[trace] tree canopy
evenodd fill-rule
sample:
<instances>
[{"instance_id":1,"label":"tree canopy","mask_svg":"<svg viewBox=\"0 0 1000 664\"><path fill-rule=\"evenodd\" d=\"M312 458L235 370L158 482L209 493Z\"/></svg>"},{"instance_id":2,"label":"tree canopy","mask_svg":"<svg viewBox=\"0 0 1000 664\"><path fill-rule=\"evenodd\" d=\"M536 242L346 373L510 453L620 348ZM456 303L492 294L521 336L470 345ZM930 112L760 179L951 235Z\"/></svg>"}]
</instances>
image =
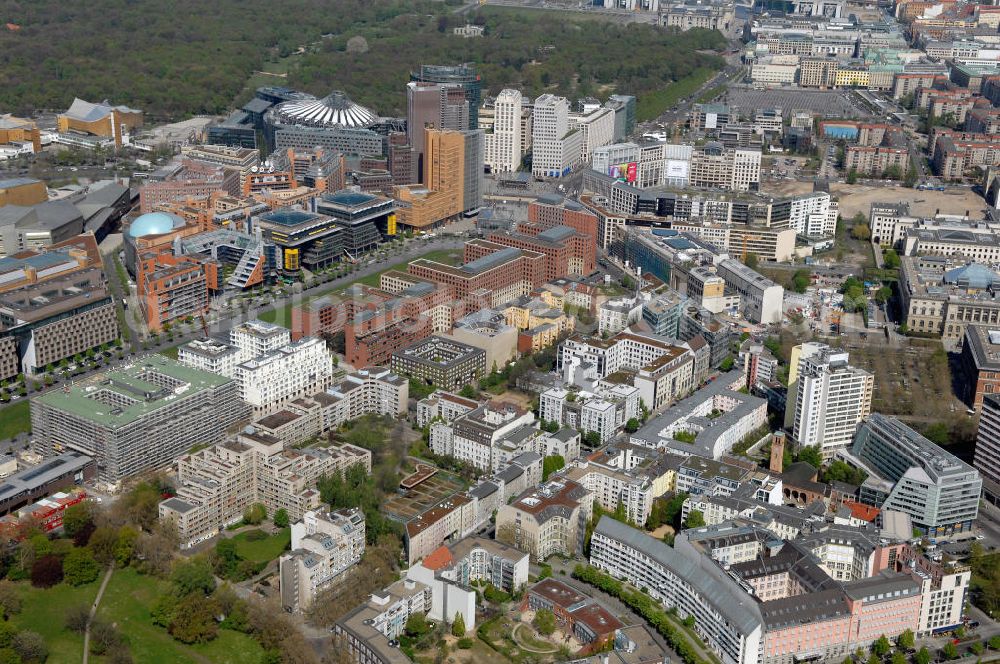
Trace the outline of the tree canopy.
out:
<instances>
[{"instance_id":1,"label":"tree canopy","mask_svg":"<svg viewBox=\"0 0 1000 664\"><path fill-rule=\"evenodd\" d=\"M333 3L310 0L287 0L277 13L267 0L175 0L168 11L150 12L147 4L124 0L102 0L72 5L56 0L36 0L10 5L5 18L20 29L0 31L0 107L16 113L67 108L75 95L95 102L106 99L173 119L197 113L221 114L252 93L244 88L253 73L272 63L272 71L290 70L286 78L274 78L272 85L285 85L323 96L338 88L384 116L405 115L405 85L413 64L475 62L489 93L509 86L534 97L544 91L571 97L615 93L642 95L656 91L698 69L721 69L722 59L706 51L725 47L721 33L699 29L682 32L645 25L574 19L571 14L485 8L468 15L451 15L451 7L426 0L343 0ZM451 34L451 27L471 21L486 26L485 36L466 40ZM608 58L624 44L643 58ZM256 76L256 85L268 83L267 78Z\"/></svg>"}]
</instances>

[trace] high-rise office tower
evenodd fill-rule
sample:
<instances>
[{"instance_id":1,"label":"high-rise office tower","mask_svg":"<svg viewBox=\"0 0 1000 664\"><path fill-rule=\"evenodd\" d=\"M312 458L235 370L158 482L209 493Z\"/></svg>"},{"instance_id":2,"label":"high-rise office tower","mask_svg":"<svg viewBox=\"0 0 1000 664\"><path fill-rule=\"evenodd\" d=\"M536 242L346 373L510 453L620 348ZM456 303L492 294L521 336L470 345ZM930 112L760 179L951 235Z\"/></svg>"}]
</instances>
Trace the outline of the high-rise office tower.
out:
<instances>
[{"instance_id":1,"label":"high-rise office tower","mask_svg":"<svg viewBox=\"0 0 1000 664\"><path fill-rule=\"evenodd\" d=\"M874 378L870 372L850 366L848 353L834 350L824 344L810 343L804 344L799 354L795 384L790 388L786 409L792 409L791 435L800 446L819 446L825 458L829 458L839 449L846 448L851 442L859 423L870 414Z\"/></svg>"},{"instance_id":2,"label":"high-rise office tower","mask_svg":"<svg viewBox=\"0 0 1000 664\"><path fill-rule=\"evenodd\" d=\"M417 82L442 84L451 86L456 85L462 89L468 102L469 113L468 122L465 128L474 130L478 128L478 114L481 101L482 81L472 62L461 65L453 66L429 65L422 65L418 71L411 73L411 81Z\"/></svg>"},{"instance_id":3,"label":"high-rise office tower","mask_svg":"<svg viewBox=\"0 0 1000 664\"><path fill-rule=\"evenodd\" d=\"M417 161L417 178L422 177L424 172L423 159L425 152L425 129L450 130L465 130L469 128L470 105L463 88L456 85L421 82L410 82L407 86L407 128L410 145Z\"/></svg>"},{"instance_id":4,"label":"high-rise office tower","mask_svg":"<svg viewBox=\"0 0 1000 664\"><path fill-rule=\"evenodd\" d=\"M569 119L570 105L566 98L544 93L535 100L533 115L532 144L532 171L535 175L557 177L567 174L580 159L582 144L582 131L571 131Z\"/></svg>"},{"instance_id":5,"label":"high-rise office tower","mask_svg":"<svg viewBox=\"0 0 1000 664\"><path fill-rule=\"evenodd\" d=\"M480 130L470 131L433 130L428 128L425 132L425 170L423 184L429 189L436 192L446 192L454 198L449 207L455 214L482 206L483 156L484 133Z\"/></svg>"},{"instance_id":6,"label":"high-rise office tower","mask_svg":"<svg viewBox=\"0 0 1000 664\"><path fill-rule=\"evenodd\" d=\"M494 105L494 120L492 131L485 136L485 162L494 173L505 173L517 171L520 165L522 153L521 149L522 143L522 95L518 90L504 89L496 98Z\"/></svg>"},{"instance_id":7,"label":"high-rise office tower","mask_svg":"<svg viewBox=\"0 0 1000 664\"><path fill-rule=\"evenodd\" d=\"M1000 504L1000 395L992 394L983 395L980 417L979 426L974 455L974 466L979 470L983 480L983 495L987 500L995 505Z\"/></svg>"}]
</instances>

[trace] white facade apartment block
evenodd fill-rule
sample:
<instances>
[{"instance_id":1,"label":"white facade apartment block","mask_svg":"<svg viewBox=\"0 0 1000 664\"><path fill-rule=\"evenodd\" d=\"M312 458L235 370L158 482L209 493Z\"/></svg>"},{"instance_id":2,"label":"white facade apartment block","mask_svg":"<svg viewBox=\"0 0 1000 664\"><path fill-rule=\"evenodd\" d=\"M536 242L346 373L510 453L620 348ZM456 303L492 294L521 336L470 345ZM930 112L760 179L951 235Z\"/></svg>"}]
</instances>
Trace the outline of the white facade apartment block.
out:
<instances>
[{"instance_id":1,"label":"white facade apartment block","mask_svg":"<svg viewBox=\"0 0 1000 664\"><path fill-rule=\"evenodd\" d=\"M235 375L236 366L243 361L243 356L239 348L211 339L202 339L189 342L178 347L177 361L187 366L231 378Z\"/></svg>"},{"instance_id":2,"label":"white facade apartment block","mask_svg":"<svg viewBox=\"0 0 1000 664\"><path fill-rule=\"evenodd\" d=\"M352 508L329 513L306 511L301 521L291 525L291 551L279 558L280 593L283 607L293 612L307 609L312 605L317 593L333 584L349 568L359 563L365 550L365 518L359 508Z\"/></svg>"},{"instance_id":3,"label":"white facade apartment block","mask_svg":"<svg viewBox=\"0 0 1000 664\"><path fill-rule=\"evenodd\" d=\"M595 398L587 401L581 408L580 423L580 431L589 432L593 431L599 433L602 442L606 442L612 438L616 431L616 411L615 404L600 398Z\"/></svg>"},{"instance_id":4,"label":"white facade apartment block","mask_svg":"<svg viewBox=\"0 0 1000 664\"><path fill-rule=\"evenodd\" d=\"M276 350L291 343L291 330L278 325L258 320L251 320L232 329L230 333L230 343L241 351L244 361Z\"/></svg>"},{"instance_id":5,"label":"white facade apartment block","mask_svg":"<svg viewBox=\"0 0 1000 664\"><path fill-rule=\"evenodd\" d=\"M568 398L569 392L562 388L554 387L546 390L539 395L539 419L546 422L553 421L561 424L563 420L563 411Z\"/></svg>"},{"instance_id":6,"label":"white facade apartment block","mask_svg":"<svg viewBox=\"0 0 1000 664\"><path fill-rule=\"evenodd\" d=\"M790 202L791 208L789 222L789 227L795 230L797 234L813 237L822 236L831 236L835 234L837 218L839 214L839 206L837 202L832 200L829 194L824 192L818 192L807 196L795 197Z\"/></svg>"},{"instance_id":7,"label":"white facade apartment block","mask_svg":"<svg viewBox=\"0 0 1000 664\"><path fill-rule=\"evenodd\" d=\"M328 388L333 376L332 360L323 339L307 337L268 353L246 361L237 366L234 377L239 386L241 399L253 407L255 415L272 412L289 400Z\"/></svg>"},{"instance_id":8,"label":"white facade apartment block","mask_svg":"<svg viewBox=\"0 0 1000 664\"><path fill-rule=\"evenodd\" d=\"M606 510L614 511L620 503L624 507L627 518L634 523L643 524L649 517L654 497L653 484L648 478L636 476L593 462L583 461L564 472L566 476L582 485L593 494L595 500Z\"/></svg>"},{"instance_id":9,"label":"white facade apartment block","mask_svg":"<svg viewBox=\"0 0 1000 664\"><path fill-rule=\"evenodd\" d=\"M873 375L866 371L850 366L848 352L836 352L822 344L804 344L799 360L796 382L789 397L789 407L795 408L792 423L792 436L800 446L820 446L825 458L832 457L837 450L851 445L858 424L870 414L873 385Z\"/></svg>"},{"instance_id":10,"label":"white facade apartment block","mask_svg":"<svg viewBox=\"0 0 1000 664\"><path fill-rule=\"evenodd\" d=\"M327 390L325 395L340 400L335 404L338 408L324 430L332 429L349 420L356 419L366 414L388 415L398 417L406 414L408 405L409 389L409 382L385 367L370 367L346 376L339 385Z\"/></svg>"},{"instance_id":11,"label":"white facade apartment block","mask_svg":"<svg viewBox=\"0 0 1000 664\"><path fill-rule=\"evenodd\" d=\"M601 519L592 536L590 552L590 564L618 579L624 580L639 588L645 588L653 599L667 608L675 608L681 618L694 617L695 629L721 661L727 664L757 664L762 661L764 631L760 611L737 584L711 559L698 555L690 557L637 530L606 517Z\"/></svg>"},{"instance_id":12,"label":"white facade apartment block","mask_svg":"<svg viewBox=\"0 0 1000 664\"><path fill-rule=\"evenodd\" d=\"M543 457L550 456L561 456L568 464L580 457L581 436L576 430L564 429L558 432L541 436L535 439L535 451Z\"/></svg>"},{"instance_id":13,"label":"white facade apartment block","mask_svg":"<svg viewBox=\"0 0 1000 664\"><path fill-rule=\"evenodd\" d=\"M920 616L917 635L928 635L941 628L962 624L965 601L969 592L971 573L968 567L960 567L939 577L939 582L935 583L933 577L918 567L913 571L921 578L922 584Z\"/></svg>"},{"instance_id":14,"label":"white facade apartment block","mask_svg":"<svg viewBox=\"0 0 1000 664\"><path fill-rule=\"evenodd\" d=\"M608 442L630 419L639 417L640 407L640 391L637 387L621 384L616 384L609 387L599 386L595 393L585 392L571 392L562 388L550 388L539 394L539 411L541 420L554 422L585 432L595 431L600 434L602 442Z\"/></svg>"},{"instance_id":15,"label":"white facade apartment block","mask_svg":"<svg viewBox=\"0 0 1000 664\"><path fill-rule=\"evenodd\" d=\"M273 437L254 434L240 434L235 441L200 450L177 460L177 495L159 503L160 520L172 520L176 525L182 548L187 548L212 537L227 525L241 519L245 509L255 502L262 502L270 513L285 508L292 520L300 520L306 512L320 507L319 495L313 485L320 476L344 471L357 463L363 464L367 472L371 471L371 451L350 445L335 446L319 449L302 449L286 451L284 442Z\"/></svg>"},{"instance_id":16,"label":"white facade apartment block","mask_svg":"<svg viewBox=\"0 0 1000 664\"><path fill-rule=\"evenodd\" d=\"M429 446L434 454L452 456L487 472L497 471L502 460L498 444L510 433L520 428L534 425L535 420L534 413L492 408L486 405L461 416L452 422L436 422L431 425Z\"/></svg>"},{"instance_id":17,"label":"white facade apartment block","mask_svg":"<svg viewBox=\"0 0 1000 664\"><path fill-rule=\"evenodd\" d=\"M480 441L460 436L452 436L452 448L451 455L458 459L466 462L481 470L488 471L492 470L493 448L491 444L485 444Z\"/></svg>"},{"instance_id":18,"label":"white facade apartment block","mask_svg":"<svg viewBox=\"0 0 1000 664\"><path fill-rule=\"evenodd\" d=\"M732 191L744 191L755 190L760 181L761 158L762 154L759 150L749 149L736 149L733 154Z\"/></svg>"},{"instance_id":19,"label":"white facade apartment block","mask_svg":"<svg viewBox=\"0 0 1000 664\"><path fill-rule=\"evenodd\" d=\"M638 322L642 317L643 300L637 298L623 298L604 302L599 305L599 324L598 333L602 335L613 335Z\"/></svg>"},{"instance_id":20,"label":"white facade apartment block","mask_svg":"<svg viewBox=\"0 0 1000 664\"><path fill-rule=\"evenodd\" d=\"M429 586L407 578L396 582L382 591L371 595L369 605L379 612L371 620L371 626L391 640L397 639L404 633L406 624L409 617L416 614L425 615L430 611L432 603L432 591Z\"/></svg>"},{"instance_id":21,"label":"white facade apartment block","mask_svg":"<svg viewBox=\"0 0 1000 664\"><path fill-rule=\"evenodd\" d=\"M615 112L607 108L599 107L584 114L574 114L570 116L569 123L571 129L578 129L582 134L580 159L588 164L595 149L611 143L614 137Z\"/></svg>"},{"instance_id":22,"label":"white facade apartment block","mask_svg":"<svg viewBox=\"0 0 1000 664\"><path fill-rule=\"evenodd\" d=\"M896 203L880 203L876 202L870 207L869 224L872 243L885 247L894 247L903 240L907 231L915 226L920 222L920 218L910 215L908 205Z\"/></svg>"},{"instance_id":23,"label":"white facade apartment block","mask_svg":"<svg viewBox=\"0 0 1000 664\"><path fill-rule=\"evenodd\" d=\"M440 390L437 390L425 399L421 399L417 404L417 420L418 426L425 426L435 419L439 419L447 423L483 404L477 401L465 398L458 395Z\"/></svg>"},{"instance_id":24,"label":"white facade apartment block","mask_svg":"<svg viewBox=\"0 0 1000 664\"><path fill-rule=\"evenodd\" d=\"M543 94L535 100L532 121L532 171L534 175L543 176L559 177L579 162L582 148L582 132L571 129L569 121L570 104L567 99L549 94Z\"/></svg>"},{"instance_id":25,"label":"white facade apartment block","mask_svg":"<svg viewBox=\"0 0 1000 664\"><path fill-rule=\"evenodd\" d=\"M660 340L646 337L640 334L629 332L623 332L608 340L573 338L567 339L559 348L559 369L565 371L566 367L584 363L592 365L595 369L598 378L602 378L623 368L638 370L643 368L660 358L675 351L677 347L667 344Z\"/></svg>"},{"instance_id":26,"label":"white facade apartment block","mask_svg":"<svg viewBox=\"0 0 1000 664\"><path fill-rule=\"evenodd\" d=\"M503 89L496 98L494 108L495 118L492 132L485 135L485 162L493 173L516 172L520 166L522 154L522 95L520 91L512 89Z\"/></svg>"}]
</instances>

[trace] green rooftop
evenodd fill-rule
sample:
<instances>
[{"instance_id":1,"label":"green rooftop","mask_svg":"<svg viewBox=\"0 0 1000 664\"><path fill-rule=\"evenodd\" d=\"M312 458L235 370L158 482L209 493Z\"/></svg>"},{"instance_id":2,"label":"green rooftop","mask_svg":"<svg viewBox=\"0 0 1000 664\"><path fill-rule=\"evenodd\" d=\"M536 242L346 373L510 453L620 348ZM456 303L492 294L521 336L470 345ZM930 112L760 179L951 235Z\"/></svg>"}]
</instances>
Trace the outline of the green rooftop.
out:
<instances>
[{"instance_id":1,"label":"green rooftop","mask_svg":"<svg viewBox=\"0 0 1000 664\"><path fill-rule=\"evenodd\" d=\"M33 403L40 403L108 427L117 428L126 426L145 416L169 405L175 400L188 397L233 382L229 378L185 366L162 355L153 354L129 366L104 372L70 387L66 390L53 390L34 398Z\"/></svg>"}]
</instances>

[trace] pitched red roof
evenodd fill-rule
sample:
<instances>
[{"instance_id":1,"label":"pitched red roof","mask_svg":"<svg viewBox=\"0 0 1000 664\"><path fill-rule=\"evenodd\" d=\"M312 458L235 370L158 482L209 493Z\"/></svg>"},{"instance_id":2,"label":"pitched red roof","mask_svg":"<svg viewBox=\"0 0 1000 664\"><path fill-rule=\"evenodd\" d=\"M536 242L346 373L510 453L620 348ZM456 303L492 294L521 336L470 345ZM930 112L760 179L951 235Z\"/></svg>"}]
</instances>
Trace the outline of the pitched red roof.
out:
<instances>
[{"instance_id":1,"label":"pitched red roof","mask_svg":"<svg viewBox=\"0 0 1000 664\"><path fill-rule=\"evenodd\" d=\"M876 519L880 512L878 508L852 501L844 501L843 505L851 511L853 517L868 522L872 522Z\"/></svg>"},{"instance_id":2,"label":"pitched red roof","mask_svg":"<svg viewBox=\"0 0 1000 664\"><path fill-rule=\"evenodd\" d=\"M445 567L454 562L453 558L450 551L446 546L442 545L426 557L421 564L426 568L432 571L436 571Z\"/></svg>"}]
</instances>

